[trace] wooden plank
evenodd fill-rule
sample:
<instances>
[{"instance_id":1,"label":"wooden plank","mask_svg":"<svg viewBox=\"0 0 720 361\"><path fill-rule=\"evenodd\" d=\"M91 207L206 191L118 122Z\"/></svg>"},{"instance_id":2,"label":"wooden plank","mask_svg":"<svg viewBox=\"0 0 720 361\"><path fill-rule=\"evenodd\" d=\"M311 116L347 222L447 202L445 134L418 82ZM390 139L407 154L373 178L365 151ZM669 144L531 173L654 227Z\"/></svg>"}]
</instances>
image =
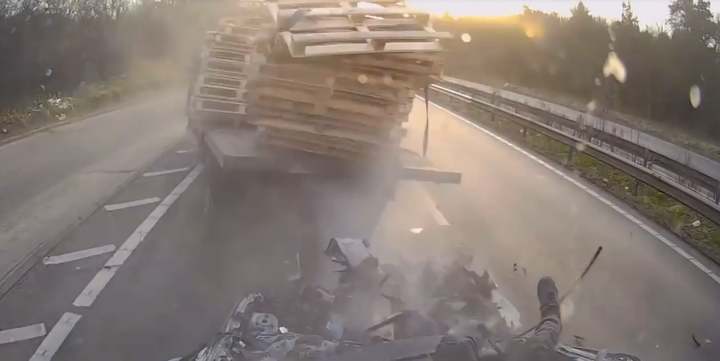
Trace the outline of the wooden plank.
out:
<instances>
[{"instance_id":1,"label":"wooden plank","mask_svg":"<svg viewBox=\"0 0 720 361\"><path fill-rule=\"evenodd\" d=\"M202 71L212 70L216 70L228 74L238 74L242 73L246 74L254 71L252 70L257 68L257 66L254 66L253 63L243 62L231 60L222 59L204 58L201 67Z\"/></svg>"},{"instance_id":2,"label":"wooden plank","mask_svg":"<svg viewBox=\"0 0 720 361\"><path fill-rule=\"evenodd\" d=\"M409 17L414 17L424 23L429 19L429 13L425 11L402 7L393 7L389 8L313 8L304 15L305 18L314 18L338 16L386 16ZM281 9L278 12L278 19L286 20L292 17L298 10L290 9L285 10Z\"/></svg>"},{"instance_id":3,"label":"wooden plank","mask_svg":"<svg viewBox=\"0 0 720 361\"><path fill-rule=\"evenodd\" d=\"M341 109L322 107L317 107L313 104L288 100L272 96L267 96L258 94L251 92L248 96L251 107L260 106L268 108L274 108L303 114L313 116L321 116L333 119L340 119L344 121L359 123L363 123L380 127L383 126L391 126L407 120L409 114L401 114L385 115L381 117L362 114Z\"/></svg>"},{"instance_id":4,"label":"wooden plank","mask_svg":"<svg viewBox=\"0 0 720 361\"><path fill-rule=\"evenodd\" d=\"M396 125L400 123L399 121L379 122L369 122L364 119L357 119L353 117L334 118L313 114L305 114L301 112L275 107L261 106L257 104L252 104L248 109L249 114L256 119L264 118L277 118L297 122L312 124L316 124L320 126L328 126L341 127L348 130L370 134L387 133L391 132Z\"/></svg>"},{"instance_id":5,"label":"wooden plank","mask_svg":"<svg viewBox=\"0 0 720 361\"><path fill-rule=\"evenodd\" d=\"M220 49L206 48L204 52L203 56L209 58L225 60L232 60L242 62L248 62L252 61L253 54L242 52L234 51L230 49Z\"/></svg>"},{"instance_id":6,"label":"wooden plank","mask_svg":"<svg viewBox=\"0 0 720 361\"><path fill-rule=\"evenodd\" d=\"M196 95L201 96L208 99L212 99L234 101L245 101L245 95L247 92L245 89L217 86L199 84L196 88Z\"/></svg>"},{"instance_id":7,"label":"wooden plank","mask_svg":"<svg viewBox=\"0 0 720 361\"><path fill-rule=\"evenodd\" d=\"M291 34L293 44L308 43L323 43L368 40L424 40L447 39L452 38L452 34L445 32L409 31L359 31L355 32L331 32L303 34Z\"/></svg>"},{"instance_id":8,"label":"wooden plank","mask_svg":"<svg viewBox=\"0 0 720 361\"><path fill-rule=\"evenodd\" d=\"M380 105L364 103L354 100L338 97L320 98L302 91L286 89L274 87L259 87L252 90L252 95L271 97L314 105L316 109L330 108L375 117L384 117L405 114L409 114L411 108L411 104L404 104Z\"/></svg>"},{"instance_id":9,"label":"wooden plank","mask_svg":"<svg viewBox=\"0 0 720 361\"><path fill-rule=\"evenodd\" d=\"M221 24L220 29L221 33L237 35L254 36L264 29L260 27L254 26L247 26L231 24Z\"/></svg>"},{"instance_id":10,"label":"wooden plank","mask_svg":"<svg viewBox=\"0 0 720 361\"><path fill-rule=\"evenodd\" d=\"M320 18L315 20L303 20L295 24L288 30L292 32L300 32L326 30L347 30L354 29L358 24L366 26L370 29L378 29L402 26L419 30L424 27L412 18L384 19L379 19L365 18L358 23L348 18L330 18L324 19Z\"/></svg>"},{"instance_id":11,"label":"wooden plank","mask_svg":"<svg viewBox=\"0 0 720 361\"><path fill-rule=\"evenodd\" d=\"M439 74L442 70L442 64L425 62L409 61L398 58L386 57L368 56L363 55L342 60L347 63L360 65L364 67L382 68L391 70L400 71L413 77L416 82L419 80L426 81L425 77L421 77L417 75L423 75L423 76ZM419 84L415 83L416 85L423 86Z\"/></svg>"},{"instance_id":12,"label":"wooden plank","mask_svg":"<svg viewBox=\"0 0 720 361\"><path fill-rule=\"evenodd\" d=\"M307 7L311 8L320 7L324 7L330 5L334 5L336 6L344 2L356 4L362 2L366 3L383 4L389 4L396 5L400 0L275 0L275 3L280 7L284 9L292 7Z\"/></svg>"},{"instance_id":13,"label":"wooden plank","mask_svg":"<svg viewBox=\"0 0 720 361\"><path fill-rule=\"evenodd\" d=\"M372 104L378 106L390 106L403 103L408 103L411 101L408 97L402 98L393 97L391 98L386 98L372 92L377 90L371 86L367 86L356 81L353 83L357 85L354 90L347 87L335 86L334 78L332 82L323 81L322 83L310 83L303 80L286 79L266 76L259 76L254 78L249 85L251 88L256 87L275 87L283 89L299 90L311 94L320 99L331 97L352 100L367 104ZM395 95L399 92L394 91Z\"/></svg>"},{"instance_id":14,"label":"wooden plank","mask_svg":"<svg viewBox=\"0 0 720 361\"><path fill-rule=\"evenodd\" d=\"M245 88L247 81L247 77L240 78L228 77L220 75L207 74L203 74L198 77L198 84L214 86L219 86L233 88Z\"/></svg>"},{"instance_id":15,"label":"wooden plank","mask_svg":"<svg viewBox=\"0 0 720 361\"><path fill-rule=\"evenodd\" d=\"M223 113L228 114L234 114L247 115L247 104L235 101L230 101L195 95L192 100L193 109Z\"/></svg>"},{"instance_id":16,"label":"wooden plank","mask_svg":"<svg viewBox=\"0 0 720 361\"><path fill-rule=\"evenodd\" d=\"M296 43L292 40L292 36L288 31L277 35L282 37L291 55L296 58L305 57L337 55L370 54L401 52L440 52L444 50L438 42L400 42L372 43L347 43L312 45L308 45L300 43Z\"/></svg>"},{"instance_id":17,"label":"wooden plank","mask_svg":"<svg viewBox=\"0 0 720 361\"><path fill-rule=\"evenodd\" d=\"M256 38L256 36L232 34L223 33L215 31L207 31L206 34L206 39L213 40L217 42L222 42L234 44L239 45L254 45Z\"/></svg>"}]
</instances>

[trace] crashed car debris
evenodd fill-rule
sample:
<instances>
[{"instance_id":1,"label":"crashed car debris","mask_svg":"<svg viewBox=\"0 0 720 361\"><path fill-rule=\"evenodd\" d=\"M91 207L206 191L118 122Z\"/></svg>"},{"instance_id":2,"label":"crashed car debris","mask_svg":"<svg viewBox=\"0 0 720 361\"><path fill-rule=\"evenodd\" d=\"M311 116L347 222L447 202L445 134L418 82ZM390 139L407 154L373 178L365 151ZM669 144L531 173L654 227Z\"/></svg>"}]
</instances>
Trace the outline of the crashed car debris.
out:
<instances>
[{"instance_id":1,"label":"crashed car debris","mask_svg":"<svg viewBox=\"0 0 720 361\"><path fill-rule=\"evenodd\" d=\"M492 301L498 290L487 271L480 275L469 268L472 260L460 258L445 268L426 266L413 285L396 266L383 264L369 252L367 240L332 238L325 252L326 256L342 267L337 288L332 292L315 285L302 278L293 282L283 291L272 291L267 294L251 293L238 303L222 330L210 344L177 361L279 360L334 360L339 361L362 360L386 361L416 359L430 359L445 334L479 335L478 356L502 354L502 343L512 338L508 322L499 312L500 305ZM559 360L594 361L604 353L604 360L640 360L634 356L602 352L584 347L573 347L561 344L556 351ZM356 314L364 308L352 307L359 300L366 302L382 301L389 305L390 316L365 328L352 320L359 318L372 321L374 314ZM424 298L421 308L411 308L402 300L409 296Z\"/></svg>"}]
</instances>

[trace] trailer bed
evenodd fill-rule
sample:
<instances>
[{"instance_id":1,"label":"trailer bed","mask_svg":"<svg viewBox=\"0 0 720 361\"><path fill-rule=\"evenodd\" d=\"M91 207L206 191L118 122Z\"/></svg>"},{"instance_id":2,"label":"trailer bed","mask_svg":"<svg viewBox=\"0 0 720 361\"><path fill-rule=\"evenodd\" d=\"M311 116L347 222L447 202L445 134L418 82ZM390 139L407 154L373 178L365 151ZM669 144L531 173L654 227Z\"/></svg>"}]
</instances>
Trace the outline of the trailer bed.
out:
<instances>
[{"instance_id":1,"label":"trailer bed","mask_svg":"<svg viewBox=\"0 0 720 361\"><path fill-rule=\"evenodd\" d=\"M262 171L277 172L293 174L335 175L342 176L346 175L381 174L393 181L402 180L413 180L437 183L459 184L461 180L461 173L432 167L427 160L408 150L401 150L396 157L390 157L393 161L382 164L373 165L372 169L359 163L349 163L343 160L300 152L287 152L269 149L258 144L255 129L251 128L228 128L224 127L203 131L200 137L201 141L212 156L211 158L222 171L231 172Z\"/></svg>"}]
</instances>

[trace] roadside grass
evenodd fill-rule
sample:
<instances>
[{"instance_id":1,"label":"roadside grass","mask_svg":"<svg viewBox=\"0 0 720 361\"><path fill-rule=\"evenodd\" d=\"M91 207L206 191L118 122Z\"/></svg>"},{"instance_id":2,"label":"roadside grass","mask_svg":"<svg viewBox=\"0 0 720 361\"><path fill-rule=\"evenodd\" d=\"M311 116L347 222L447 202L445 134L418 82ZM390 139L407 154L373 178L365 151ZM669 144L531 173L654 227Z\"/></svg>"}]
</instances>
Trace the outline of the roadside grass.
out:
<instances>
[{"instance_id":1,"label":"roadside grass","mask_svg":"<svg viewBox=\"0 0 720 361\"><path fill-rule=\"evenodd\" d=\"M491 114L436 94L433 98L454 110L460 112L479 124L490 128L519 144L522 144L569 169L619 198L658 224L674 233L716 263L720 264L720 226L674 199L641 182L637 186L637 193L634 193L637 181L633 177L593 158L577 151L571 163L567 164L569 147L552 139L530 131L525 137L522 127L512 121L491 116Z\"/></svg>"},{"instance_id":2,"label":"roadside grass","mask_svg":"<svg viewBox=\"0 0 720 361\"><path fill-rule=\"evenodd\" d=\"M182 72L176 64L167 62L153 61L135 61L126 75L111 78L103 82L87 84L83 83L72 94L54 93L43 94L29 103L22 104L8 109L0 109L0 138L18 135L36 128L93 112L128 98L130 96L147 91L155 90L175 84L183 80Z\"/></svg>"}]
</instances>

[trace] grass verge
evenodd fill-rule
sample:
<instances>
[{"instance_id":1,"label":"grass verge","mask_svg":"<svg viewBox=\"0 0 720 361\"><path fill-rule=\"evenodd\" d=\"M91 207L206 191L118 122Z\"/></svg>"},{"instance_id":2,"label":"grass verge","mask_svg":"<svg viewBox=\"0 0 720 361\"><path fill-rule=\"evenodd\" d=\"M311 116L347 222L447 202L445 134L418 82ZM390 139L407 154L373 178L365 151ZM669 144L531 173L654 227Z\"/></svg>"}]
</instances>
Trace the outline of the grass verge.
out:
<instances>
[{"instance_id":1,"label":"grass verge","mask_svg":"<svg viewBox=\"0 0 720 361\"><path fill-rule=\"evenodd\" d=\"M531 131L525 136L521 126L511 121L495 116L494 118L488 113L436 93L431 98L456 111L467 116L475 122L493 129L520 144L524 144L529 148L559 163L603 189L613 194L663 227L671 231L716 263L720 265L720 226L663 193L647 185L640 183L636 184L635 178L610 166L582 153L576 155L571 164L566 164L568 157L569 147L552 139Z\"/></svg>"},{"instance_id":2,"label":"grass verge","mask_svg":"<svg viewBox=\"0 0 720 361\"><path fill-rule=\"evenodd\" d=\"M124 75L111 78L104 82L87 84L83 83L72 94L52 93L43 94L30 102L7 109L0 109L0 140L20 135L38 128L93 112L126 99L130 96L147 91L155 90L179 83L182 79L182 72L176 64L157 61L138 61L133 64L130 71Z\"/></svg>"}]
</instances>

